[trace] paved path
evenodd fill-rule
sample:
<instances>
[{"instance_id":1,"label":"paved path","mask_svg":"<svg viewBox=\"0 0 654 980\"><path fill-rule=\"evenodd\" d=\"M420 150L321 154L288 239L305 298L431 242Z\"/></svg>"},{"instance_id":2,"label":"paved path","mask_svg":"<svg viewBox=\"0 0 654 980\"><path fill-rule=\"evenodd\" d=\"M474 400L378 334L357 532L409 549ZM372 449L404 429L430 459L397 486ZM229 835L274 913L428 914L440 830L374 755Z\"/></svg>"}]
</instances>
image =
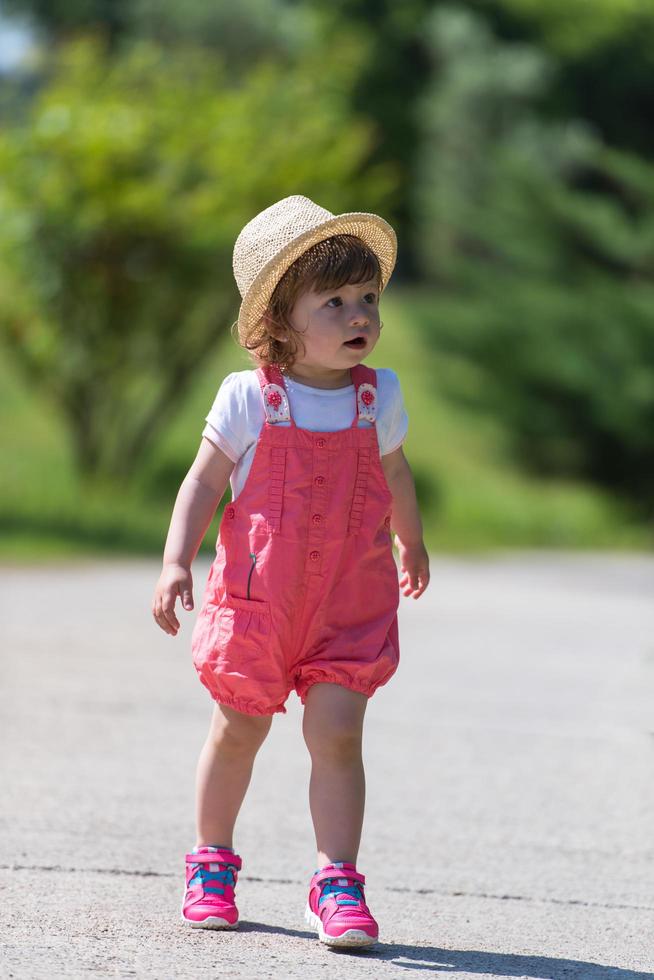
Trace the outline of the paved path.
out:
<instances>
[{"instance_id":1,"label":"paved path","mask_svg":"<svg viewBox=\"0 0 654 980\"><path fill-rule=\"evenodd\" d=\"M254 780L241 816L237 843L245 863L239 891L243 927L235 934L187 931L178 919L184 849L192 843L194 766L212 708L189 660L190 615L176 640L158 631L149 617L150 596L159 570L155 563L92 563L46 569L0 569L2 763L0 976L20 978L136 977L159 978L387 978L411 977L654 980L654 558L535 553L482 559L435 559L432 586L420 601L402 600L402 665L395 679L370 702L367 725L368 803L360 865L369 878L368 898L381 923L383 943L375 953L334 953L318 945L301 918L314 857L307 799L308 760L301 738L299 701L292 695L287 716L277 716L255 767ZM202 590L207 564L196 567L196 593Z\"/></svg>"}]
</instances>

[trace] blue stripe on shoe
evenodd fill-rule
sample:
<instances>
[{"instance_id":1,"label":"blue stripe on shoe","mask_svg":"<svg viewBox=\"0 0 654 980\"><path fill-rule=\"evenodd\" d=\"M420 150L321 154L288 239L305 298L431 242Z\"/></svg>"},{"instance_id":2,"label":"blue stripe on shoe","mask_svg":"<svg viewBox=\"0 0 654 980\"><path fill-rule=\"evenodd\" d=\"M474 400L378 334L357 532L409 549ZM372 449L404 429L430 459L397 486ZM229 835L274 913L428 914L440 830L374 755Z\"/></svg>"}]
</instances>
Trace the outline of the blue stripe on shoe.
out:
<instances>
[{"instance_id":1,"label":"blue stripe on shoe","mask_svg":"<svg viewBox=\"0 0 654 980\"><path fill-rule=\"evenodd\" d=\"M199 866L189 881L189 886L200 882L206 892L213 889L208 888L206 883L212 881L233 887L235 884L235 877L233 871L229 868L223 871L213 871Z\"/></svg>"},{"instance_id":2,"label":"blue stripe on shoe","mask_svg":"<svg viewBox=\"0 0 654 980\"><path fill-rule=\"evenodd\" d=\"M363 896L360 886L356 884L350 886L335 884L329 882L324 885L319 900L319 906L329 897L333 895L338 905L356 905L363 900ZM346 894L352 897L350 899L342 898L340 896Z\"/></svg>"}]
</instances>

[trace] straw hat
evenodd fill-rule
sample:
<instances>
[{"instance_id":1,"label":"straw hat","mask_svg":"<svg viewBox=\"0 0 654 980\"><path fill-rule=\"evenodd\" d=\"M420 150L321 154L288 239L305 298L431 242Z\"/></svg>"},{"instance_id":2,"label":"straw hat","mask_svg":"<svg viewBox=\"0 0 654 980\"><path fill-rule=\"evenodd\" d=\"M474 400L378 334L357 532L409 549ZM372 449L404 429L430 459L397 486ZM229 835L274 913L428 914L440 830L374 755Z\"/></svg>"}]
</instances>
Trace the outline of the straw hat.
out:
<instances>
[{"instance_id":1,"label":"straw hat","mask_svg":"<svg viewBox=\"0 0 654 980\"><path fill-rule=\"evenodd\" d=\"M385 288L395 265L397 246L396 233L385 220L375 214L354 212L335 215L301 195L293 195L279 201L258 214L242 229L235 243L233 255L233 271L242 299L238 321L239 338L243 341L249 328L260 320L278 282L292 263L316 243L336 235L347 234L359 237L379 259L381 273L381 290Z\"/></svg>"}]
</instances>

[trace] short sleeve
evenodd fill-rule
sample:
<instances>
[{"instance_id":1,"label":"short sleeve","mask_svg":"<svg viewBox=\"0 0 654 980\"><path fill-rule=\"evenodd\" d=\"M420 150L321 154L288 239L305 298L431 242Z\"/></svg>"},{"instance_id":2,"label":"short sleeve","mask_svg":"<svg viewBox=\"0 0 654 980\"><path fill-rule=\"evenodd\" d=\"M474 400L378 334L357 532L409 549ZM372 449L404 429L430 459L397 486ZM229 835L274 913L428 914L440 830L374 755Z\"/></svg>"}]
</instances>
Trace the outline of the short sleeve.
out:
<instances>
[{"instance_id":1,"label":"short sleeve","mask_svg":"<svg viewBox=\"0 0 654 980\"><path fill-rule=\"evenodd\" d=\"M377 423L378 438L381 456L387 455L400 447L406 438L408 427L408 417L405 408L399 380L395 372L390 369L377 369L377 381L379 405L379 411Z\"/></svg>"},{"instance_id":2,"label":"short sleeve","mask_svg":"<svg viewBox=\"0 0 654 980\"><path fill-rule=\"evenodd\" d=\"M208 414L202 435L213 441L235 464L256 440L263 420L263 411L259 394L259 387L255 372L244 371L230 374L224 379Z\"/></svg>"}]
</instances>

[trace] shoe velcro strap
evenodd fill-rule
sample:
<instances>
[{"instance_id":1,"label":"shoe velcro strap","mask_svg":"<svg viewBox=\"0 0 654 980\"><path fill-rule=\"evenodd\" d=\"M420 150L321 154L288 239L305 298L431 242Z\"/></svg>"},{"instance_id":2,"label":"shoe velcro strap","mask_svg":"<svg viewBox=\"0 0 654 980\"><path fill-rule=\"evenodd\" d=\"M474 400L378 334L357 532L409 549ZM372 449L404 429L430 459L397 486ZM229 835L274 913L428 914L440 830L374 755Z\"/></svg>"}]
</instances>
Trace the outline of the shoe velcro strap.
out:
<instances>
[{"instance_id":1,"label":"shoe velcro strap","mask_svg":"<svg viewBox=\"0 0 654 980\"><path fill-rule=\"evenodd\" d=\"M358 882L365 885L365 876L359 872L350 870L333 868L325 868L315 875L313 880L313 884L319 884L327 880L347 879L348 882Z\"/></svg>"},{"instance_id":2,"label":"shoe velcro strap","mask_svg":"<svg viewBox=\"0 0 654 980\"><path fill-rule=\"evenodd\" d=\"M242 863L241 858L237 855L230 855L228 859L215 852L203 852L195 854L193 853L185 855L186 862L194 864L205 864L216 863L222 865L232 865L237 871L241 869Z\"/></svg>"}]
</instances>

